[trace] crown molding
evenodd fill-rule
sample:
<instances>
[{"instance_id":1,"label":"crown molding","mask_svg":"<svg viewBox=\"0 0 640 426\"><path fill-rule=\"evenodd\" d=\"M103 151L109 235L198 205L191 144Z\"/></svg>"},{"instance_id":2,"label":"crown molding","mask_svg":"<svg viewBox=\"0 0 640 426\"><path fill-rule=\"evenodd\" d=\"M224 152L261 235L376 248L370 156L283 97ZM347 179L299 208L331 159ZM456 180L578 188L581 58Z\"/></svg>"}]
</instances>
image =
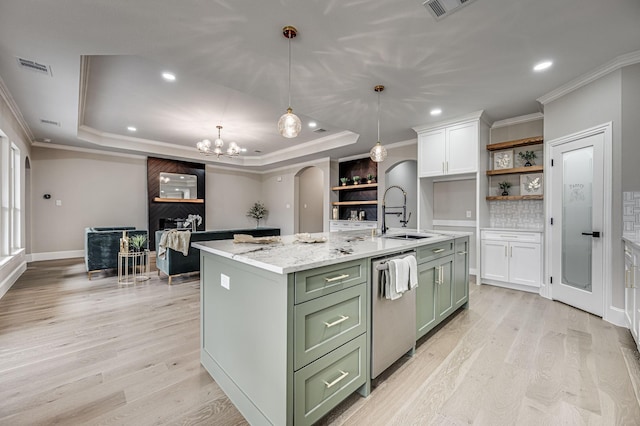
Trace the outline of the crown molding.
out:
<instances>
[{"instance_id":1,"label":"crown molding","mask_svg":"<svg viewBox=\"0 0 640 426\"><path fill-rule=\"evenodd\" d=\"M427 124L413 127L411 128L417 133L421 133L425 131L442 128L451 125L463 123L463 122L480 120L485 122L489 124L483 116L484 111L482 110L471 113L442 121Z\"/></svg>"},{"instance_id":2,"label":"crown molding","mask_svg":"<svg viewBox=\"0 0 640 426\"><path fill-rule=\"evenodd\" d=\"M137 159L146 159L148 155L135 154L118 152L114 151L108 151L101 149L96 149L66 145L59 144L34 141L32 145L35 147L49 149L54 149L86 153L108 156Z\"/></svg>"},{"instance_id":3,"label":"crown molding","mask_svg":"<svg viewBox=\"0 0 640 426\"><path fill-rule=\"evenodd\" d=\"M506 119L497 121L492 124L491 129L509 126L534 121L540 120L544 118L543 114L539 112L535 113L520 116Z\"/></svg>"},{"instance_id":4,"label":"crown molding","mask_svg":"<svg viewBox=\"0 0 640 426\"><path fill-rule=\"evenodd\" d=\"M600 67L579 77L560 87L538 98L537 101L544 105L570 93L610 73L626 66L632 65L640 62L640 50L621 55Z\"/></svg>"},{"instance_id":5,"label":"crown molding","mask_svg":"<svg viewBox=\"0 0 640 426\"><path fill-rule=\"evenodd\" d=\"M11 94L3 79L0 76L0 96L7 105L13 116L24 133L24 135L28 140L33 145L34 136L19 108L17 104Z\"/></svg>"},{"instance_id":6,"label":"crown molding","mask_svg":"<svg viewBox=\"0 0 640 426\"><path fill-rule=\"evenodd\" d=\"M79 88L78 111L78 122L80 125L84 125L85 112L86 104L86 98L88 90L88 86L90 70L90 57L86 55L82 55L80 58Z\"/></svg>"}]
</instances>

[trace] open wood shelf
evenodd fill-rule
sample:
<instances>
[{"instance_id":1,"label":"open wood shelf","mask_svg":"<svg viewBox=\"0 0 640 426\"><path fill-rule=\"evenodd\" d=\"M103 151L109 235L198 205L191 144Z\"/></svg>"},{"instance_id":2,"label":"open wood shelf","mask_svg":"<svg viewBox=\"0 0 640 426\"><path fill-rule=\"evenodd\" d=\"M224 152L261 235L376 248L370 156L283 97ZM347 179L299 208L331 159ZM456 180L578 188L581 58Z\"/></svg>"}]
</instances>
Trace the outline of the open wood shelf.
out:
<instances>
[{"instance_id":1,"label":"open wood shelf","mask_svg":"<svg viewBox=\"0 0 640 426\"><path fill-rule=\"evenodd\" d=\"M533 165L533 166L504 169L487 170L485 175L489 176L509 174L520 174L524 173L543 172L543 166L539 165Z\"/></svg>"},{"instance_id":2,"label":"open wood shelf","mask_svg":"<svg viewBox=\"0 0 640 426\"><path fill-rule=\"evenodd\" d=\"M488 151L492 151L505 149L522 147L539 144L543 143L543 137L541 136L534 137L504 142L487 145L486 148Z\"/></svg>"},{"instance_id":3,"label":"open wood shelf","mask_svg":"<svg viewBox=\"0 0 640 426\"><path fill-rule=\"evenodd\" d=\"M369 184L361 184L353 185L355 184L340 186L332 187L331 189L335 191L350 190L376 189L378 187L378 183L373 183Z\"/></svg>"},{"instance_id":4,"label":"open wood shelf","mask_svg":"<svg viewBox=\"0 0 640 426\"><path fill-rule=\"evenodd\" d=\"M204 199L192 199L164 198L156 197L152 200L155 202L174 203L189 203L202 204L204 203Z\"/></svg>"},{"instance_id":5,"label":"open wood shelf","mask_svg":"<svg viewBox=\"0 0 640 426\"><path fill-rule=\"evenodd\" d=\"M332 205L337 206L347 206L368 205L375 205L378 203L377 200L365 200L361 201L344 201L332 202Z\"/></svg>"},{"instance_id":6,"label":"open wood shelf","mask_svg":"<svg viewBox=\"0 0 640 426\"><path fill-rule=\"evenodd\" d=\"M503 201L510 200L508 201L515 200L541 200L543 199L543 195L514 195L512 196L487 196L486 199L488 201Z\"/></svg>"}]
</instances>

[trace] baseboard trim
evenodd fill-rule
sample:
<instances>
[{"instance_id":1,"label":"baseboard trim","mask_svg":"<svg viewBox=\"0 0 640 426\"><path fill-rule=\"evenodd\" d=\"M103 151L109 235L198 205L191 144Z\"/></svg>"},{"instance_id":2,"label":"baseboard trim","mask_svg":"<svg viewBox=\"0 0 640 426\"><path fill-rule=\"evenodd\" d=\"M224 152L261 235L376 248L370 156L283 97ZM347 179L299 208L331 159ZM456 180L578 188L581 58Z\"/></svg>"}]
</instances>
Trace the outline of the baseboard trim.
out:
<instances>
[{"instance_id":1,"label":"baseboard trim","mask_svg":"<svg viewBox=\"0 0 640 426\"><path fill-rule=\"evenodd\" d=\"M37 253L33 253L27 256L27 262L54 260L74 258L83 257L85 256L85 250L71 250L69 251L47 252Z\"/></svg>"},{"instance_id":2,"label":"baseboard trim","mask_svg":"<svg viewBox=\"0 0 640 426\"><path fill-rule=\"evenodd\" d=\"M6 294L13 285L26 270L27 264L23 257L21 261L17 265L0 284L0 299ZM6 266L11 265L11 261L5 265Z\"/></svg>"},{"instance_id":3,"label":"baseboard trim","mask_svg":"<svg viewBox=\"0 0 640 426\"><path fill-rule=\"evenodd\" d=\"M617 326L628 328L625 317L625 313L623 309L617 308L610 305L603 319L606 321Z\"/></svg>"}]
</instances>

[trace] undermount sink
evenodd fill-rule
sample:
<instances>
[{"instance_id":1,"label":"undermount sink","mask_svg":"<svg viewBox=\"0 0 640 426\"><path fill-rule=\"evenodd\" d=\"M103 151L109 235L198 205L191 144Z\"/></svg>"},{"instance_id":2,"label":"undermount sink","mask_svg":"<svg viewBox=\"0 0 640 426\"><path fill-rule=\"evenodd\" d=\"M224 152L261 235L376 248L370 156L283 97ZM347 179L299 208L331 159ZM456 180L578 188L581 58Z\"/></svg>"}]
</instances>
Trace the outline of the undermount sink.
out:
<instances>
[{"instance_id":1,"label":"undermount sink","mask_svg":"<svg viewBox=\"0 0 640 426\"><path fill-rule=\"evenodd\" d=\"M384 235L383 238L397 239L404 240L417 240L421 239L430 238L434 236L432 235L427 234L409 233L404 233L402 234L392 234Z\"/></svg>"}]
</instances>

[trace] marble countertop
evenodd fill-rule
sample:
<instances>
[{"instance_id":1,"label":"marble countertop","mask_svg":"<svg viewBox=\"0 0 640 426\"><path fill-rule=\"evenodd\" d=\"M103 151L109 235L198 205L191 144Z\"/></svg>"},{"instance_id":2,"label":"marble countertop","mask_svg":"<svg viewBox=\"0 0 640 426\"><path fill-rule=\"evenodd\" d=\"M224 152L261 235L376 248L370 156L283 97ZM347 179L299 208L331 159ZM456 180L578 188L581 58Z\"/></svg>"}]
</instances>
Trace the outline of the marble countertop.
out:
<instances>
[{"instance_id":1,"label":"marble countertop","mask_svg":"<svg viewBox=\"0 0 640 426\"><path fill-rule=\"evenodd\" d=\"M622 239L627 242L633 245L634 247L635 248L640 250L640 240L637 236L636 234L632 233L628 234L623 234Z\"/></svg>"},{"instance_id":2,"label":"marble countertop","mask_svg":"<svg viewBox=\"0 0 640 426\"><path fill-rule=\"evenodd\" d=\"M295 235L281 236L281 242L267 244L235 243L231 240L203 241L191 243L193 247L214 254L279 274L284 274L329 265L340 262L365 258L382 256L431 244L471 235L471 233L462 232L422 230L418 232L432 234L432 237L418 240L402 240L387 238L377 235L372 236L371 230L311 234L315 237L326 237L326 243L307 243L297 242ZM387 236L396 234L417 232L417 230L399 229L388 230Z\"/></svg>"}]
</instances>

